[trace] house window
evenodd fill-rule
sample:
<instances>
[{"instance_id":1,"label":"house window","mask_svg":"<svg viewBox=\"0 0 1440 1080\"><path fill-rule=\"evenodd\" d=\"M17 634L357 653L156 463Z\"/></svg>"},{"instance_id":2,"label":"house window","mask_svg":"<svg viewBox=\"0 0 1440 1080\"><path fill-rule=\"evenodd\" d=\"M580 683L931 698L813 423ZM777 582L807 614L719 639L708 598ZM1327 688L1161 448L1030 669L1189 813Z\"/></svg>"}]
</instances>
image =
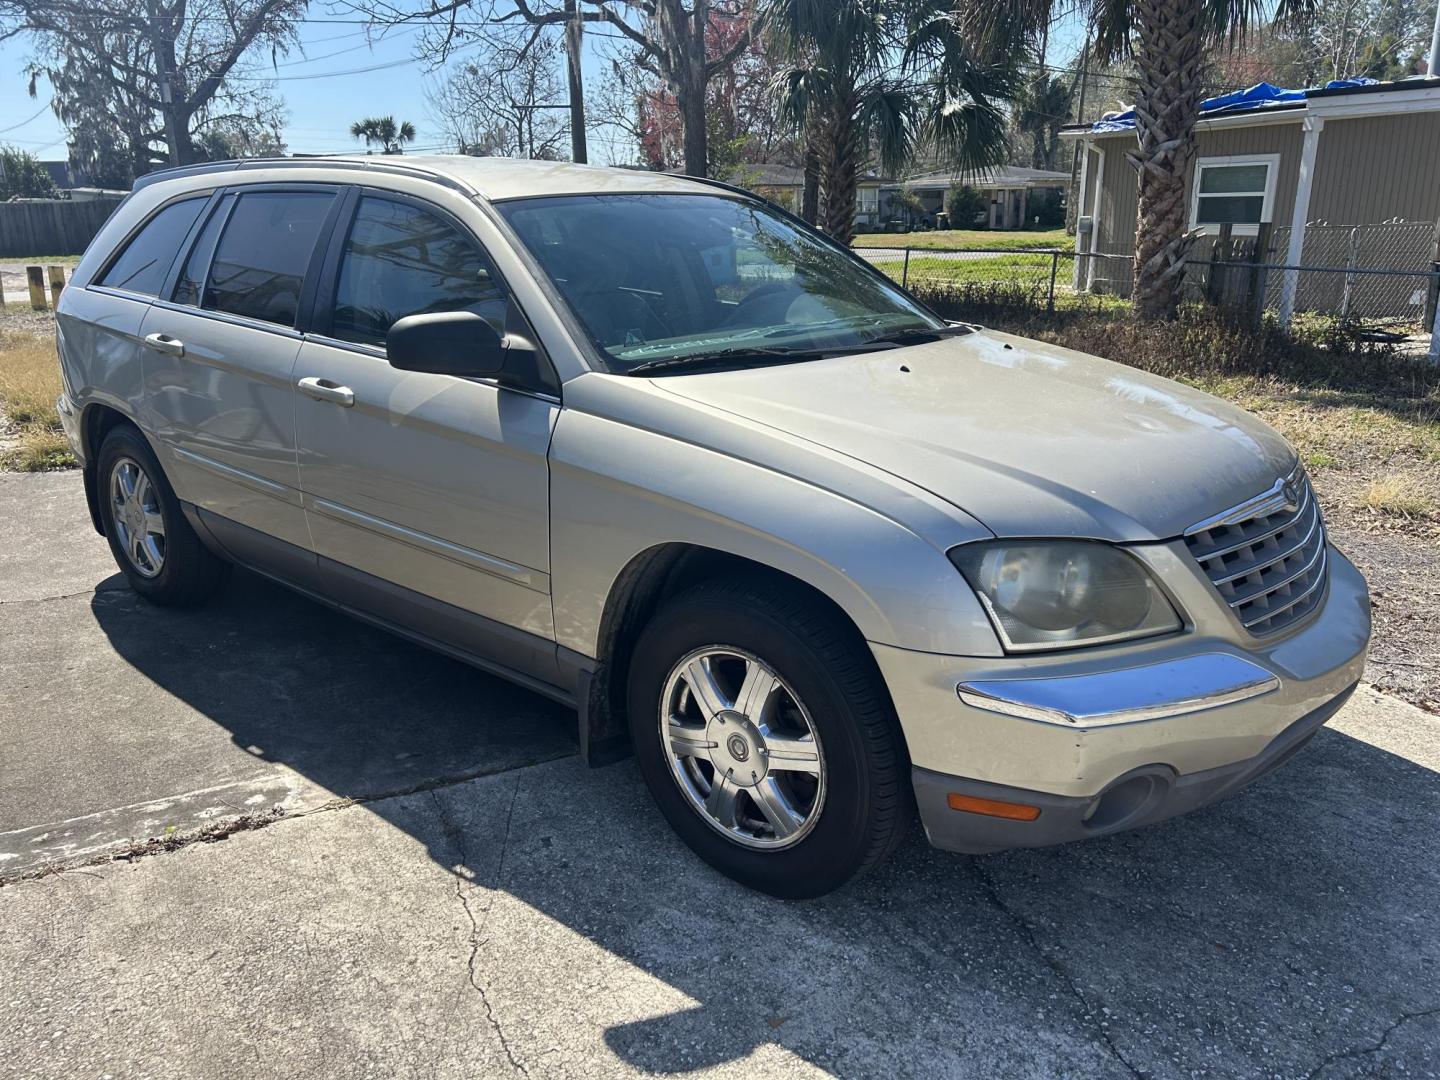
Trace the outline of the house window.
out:
<instances>
[{"instance_id":1,"label":"house window","mask_svg":"<svg viewBox=\"0 0 1440 1080\"><path fill-rule=\"evenodd\" d=\"M1254 235L1260 223L1271 219L1279 155L1199 158L1196 164L1191 207L1190 224L1209 233L1217 233L1221 225L1231 224L1236 235Z\"/></svg>"},{"instance_id":2,"label":"house window","mask_svg":"<svg viewBox=\"0 0 1440 1080\"><path fill-rule=\"evenodd\" d=\"M878 188L872 187L861 187L858 192L859 204L859 212L863 214L874 214L878 212Z\"/></svg>"}]
</instances>

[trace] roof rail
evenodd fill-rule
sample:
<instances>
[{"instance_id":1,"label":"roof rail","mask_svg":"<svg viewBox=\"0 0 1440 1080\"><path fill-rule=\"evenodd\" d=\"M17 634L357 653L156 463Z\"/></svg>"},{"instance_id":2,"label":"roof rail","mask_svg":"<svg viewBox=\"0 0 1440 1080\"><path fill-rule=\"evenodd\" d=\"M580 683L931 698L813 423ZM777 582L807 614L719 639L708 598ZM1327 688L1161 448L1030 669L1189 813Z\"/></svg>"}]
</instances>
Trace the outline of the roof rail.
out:
<instances>
[{"instance_id":1,"label":"roof rail","mask_svg":"<svg viewBox=\"0 0 1440 1080\"><path fill-rule=\"evenodd\" d=\"M237 160L218 161L171 167L153 171L135 179L131 191L136 191L161 181L185 176L198 175L210 172L220 172L234 170L241 163Z\"/></svg>"},{"instance_id":2,"label":"roof rail","mask_svg":"<svg viewBox=\"0 0 1440 1080\"><path fill-rule=\"evenodd\" d=\"M316 157L312 158L257 158L216 161L156 170L137 179L131 190L139 190L154 183L180 177L232 171L249 171L259 169L311 168L328 168L395 173L433 182L471 196L480 195L479 191L451 176L421 166L397 162Z\"/></svg>"}]
</instances>

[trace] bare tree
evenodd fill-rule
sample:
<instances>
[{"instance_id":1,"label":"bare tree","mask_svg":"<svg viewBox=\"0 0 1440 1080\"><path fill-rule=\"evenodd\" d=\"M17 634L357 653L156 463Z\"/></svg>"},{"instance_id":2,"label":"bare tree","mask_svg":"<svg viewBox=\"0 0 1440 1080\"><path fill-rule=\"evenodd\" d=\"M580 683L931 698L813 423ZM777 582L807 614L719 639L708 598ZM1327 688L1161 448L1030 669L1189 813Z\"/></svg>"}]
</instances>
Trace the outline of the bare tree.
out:
<instances>
[{"instance_id":1,"label":"bare tree","mask_svg":"<svg viewBox=\"0 0 1440 1080\"><path fill-rule=\"evenodd\" d=\"M565 102L567 90L560 75L561 48L554 36L541 36L528 44L500 34L489 43L484 55L454 71L429 99L431 113L461 153L552 160L560 158L569 132Z\"/></svg>"},{"instance_id":2,"label":"bare tree","mask_svg":"<svg viewBox=\"0 0 1440 1080\"><path fill-rule=\"evenodd\" d=\"M764 15L756 9L757 0L420 0L418 7L405 0L347 0L349 5L385 25L422 22L428 28L420 46L432 59L443 60L453 49L498 26L524 26L532 43L549 28L566 28L572 57L571 104L579 93L577 64L579 29L590 24L604 24L634 45L634 63L661 80L675 99L684 127L684 169L694 175L707 175L706 91L711 79L731 66L763 27ZM725 53L707 56L707 32L716 22L743 18L746 30Z\"/></svg>"},{"instance_id":3,"label":"bare tree","mask_svg":"<svg viewBox=\"0 0 1440 1080\"><path fill-rule=\"evenodd\" d=\"M304 13L308 0L95 0L0 0L0 39L28 34L37 40L40 52L33 67L49 76L58 94L72 94L70 103L57 102L63 122L65 110L84 107L72 99L75 94L125 99L128 113L144 109L159 117L171 164L186 164L196 159L194 137L215 118L217 103L229 92L245 98L227 82L243 59L254 51L267 48L273 58L297 45L294 23Z\"/></svg>"}]
</instances>

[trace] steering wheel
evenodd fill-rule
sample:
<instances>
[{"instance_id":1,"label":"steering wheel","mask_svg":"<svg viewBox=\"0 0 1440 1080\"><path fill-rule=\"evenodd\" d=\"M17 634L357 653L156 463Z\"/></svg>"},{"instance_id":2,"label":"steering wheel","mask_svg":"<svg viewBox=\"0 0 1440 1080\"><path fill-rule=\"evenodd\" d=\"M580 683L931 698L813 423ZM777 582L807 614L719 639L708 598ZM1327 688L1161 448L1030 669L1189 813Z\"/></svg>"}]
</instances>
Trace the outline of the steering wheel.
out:
<instances>
[{"instance_id":1,"label":"steering wheel","mask_svg":"<svg viewBox=\"0 0 1440 1080\"><path fill-rule=\"evenodd\" d=\"M743 320L755 323L782 322L792 300L802 292L797 286L787 282L771 282L760 286L749 293L728 313L723 325L732 326ZM757 318L757 309L769 315L774 307L774 318ZM770 305L764 308L758 308L762 304Z\"/></svg>"}]
</instances>

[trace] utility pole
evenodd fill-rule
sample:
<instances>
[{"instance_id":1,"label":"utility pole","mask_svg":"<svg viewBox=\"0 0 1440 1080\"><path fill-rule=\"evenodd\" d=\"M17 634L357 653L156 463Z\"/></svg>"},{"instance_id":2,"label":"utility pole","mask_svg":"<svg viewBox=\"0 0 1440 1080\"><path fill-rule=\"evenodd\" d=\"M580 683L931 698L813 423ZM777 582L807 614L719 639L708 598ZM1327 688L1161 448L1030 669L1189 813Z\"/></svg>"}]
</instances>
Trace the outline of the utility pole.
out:
<instances>
[{"instance_id":1,"label":"utility pole","mask_svg":"<svg viewBox=\"0 0 1440 1080\"><path fill-rule=\"evenodd\" d=\"M1440 76L1440 71L1437 71L1437 64L1440 64L1440 5L1437 5L1436 18L1431 40L1427 68L1427 75L1432 78Z\"/></svg>"},{"instance_id":2,"label":"utility pole","mask_svg":"<svg viewBox=\"0 0 1440 1080\"><path fill-rule=\"evenodd\" d=\"M174 99L170 61L173 43L167 27L163 34L156 0L147 0L148 19L152 50L154 54L159 85L170 167L188 163L189 154L183 154L181 138L174 107Z\"/></svg>"},{"instance_id":3,"label":"utility pole","mask_svg":"<svg viewBox=\"0 0 1440 1080\"><path fill-rule=\"evenodd\" d=\"M582 70L583 21L578 9L577 0L565 0L565 10L567 17L565 25L565 38L572 152L572 161L583 164L588 162L586 139Z\"/></svg>"},{"instance_id":4,"label":"utility pole","mask_svg":"<svg viewBox=\"0 0 1440 1080\"><path fill-rule=\"evenodd\" d=\"M1081 193L1078 189L1077 181L1080 159L1080 155L1084 152L1085 142L1077 139L1073 153L1067 212L1067 229L1072 229L1078 220ZM1080 85L1077 118L1077 123L1084 124L1085 116L1086 94L1088 82L1089 42L1088 37L1082 50L1080 64Z\"/></svg>"}]
</instances>

